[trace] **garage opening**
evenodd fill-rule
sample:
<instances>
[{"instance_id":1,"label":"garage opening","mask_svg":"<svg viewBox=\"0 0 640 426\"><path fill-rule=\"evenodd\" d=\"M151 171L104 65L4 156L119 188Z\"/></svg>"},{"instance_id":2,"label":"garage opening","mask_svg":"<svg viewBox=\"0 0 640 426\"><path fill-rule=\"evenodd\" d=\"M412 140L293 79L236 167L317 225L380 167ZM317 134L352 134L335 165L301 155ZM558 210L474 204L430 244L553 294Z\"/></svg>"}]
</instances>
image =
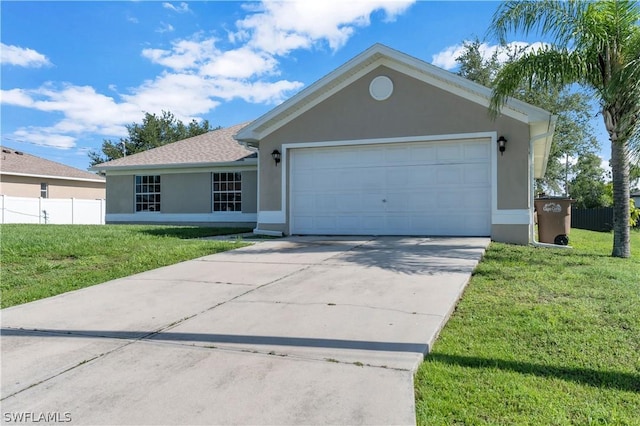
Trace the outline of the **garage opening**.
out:
<instances>
[{"instance_id":1,"label":"garage opening","mask_svg":"<svg viewBox=\"0 0 640 426\"><path fill-rule=\"evenodd\" d=\"M290 149L290 225L292 234L323 235L415 235L452 236L490 236L491 210L490 139L466 140L358 145Z\"/></svg>"}]
</instances>

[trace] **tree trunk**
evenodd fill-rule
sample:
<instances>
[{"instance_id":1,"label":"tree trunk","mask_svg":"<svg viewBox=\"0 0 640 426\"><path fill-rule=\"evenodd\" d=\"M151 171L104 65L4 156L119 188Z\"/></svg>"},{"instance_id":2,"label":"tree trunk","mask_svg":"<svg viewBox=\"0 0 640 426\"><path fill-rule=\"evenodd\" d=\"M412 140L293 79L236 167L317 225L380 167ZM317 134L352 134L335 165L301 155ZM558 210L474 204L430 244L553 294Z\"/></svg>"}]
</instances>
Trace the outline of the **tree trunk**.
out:
<instances>
[{"instance_id":1,"label":"tree trunk","mask_svg":"<svg viewBox=\"0 0 640 426\"><path fill-rule=\"evenodd\" d=\"M630 241L630 226L629 222L630 214L630 206L629 202L630 192L629 169L629 161L626 143L612 139L611 142L611 161L613 188L613 225L614 237L612 255L614 257L628 258L631 256Z\"/></svg>"},{"instance_id":2,"label":"tree trunk","mask_svg":"<svg viewBox=\"0 0 640 426\"><path fill-rule=\"evenodd\" d=\"M605 125L611 141L611 157L610 164L612 171L613 197L613 225L614 237L612 253L613 257L629 258L631 256L630 241L630 206L629 202L630 194L629 164L628 145L625 137L619 138L620 132L619 126L620 122L614 107L603 109L603 117Z\"/></svg>"}]
</instances>

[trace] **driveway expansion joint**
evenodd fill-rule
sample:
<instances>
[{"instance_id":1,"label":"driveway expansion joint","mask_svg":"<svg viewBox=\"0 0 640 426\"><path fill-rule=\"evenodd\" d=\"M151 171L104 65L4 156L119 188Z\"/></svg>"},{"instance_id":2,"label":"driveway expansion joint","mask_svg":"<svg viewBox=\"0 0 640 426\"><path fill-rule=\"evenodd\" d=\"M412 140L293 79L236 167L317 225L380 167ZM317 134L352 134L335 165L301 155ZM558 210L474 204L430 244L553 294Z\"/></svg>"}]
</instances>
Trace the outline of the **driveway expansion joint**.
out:
<instances>
[{"instance_id":1,"label":"driveway expansion joint","mask_svg":"<svg viewBox=\"0 0 640 426\"><path fill-rule=\"evenodd\" d=\"M444 318L444 315L427 313L414 311L406 311L398 309L389 308L377 306L344 303L322 302L310 302L306 303L300 302L293 302L273 300L234 300L233 303L256 304L276 304L296 306L326 306L339 308L340 307L349 307L367 309L394 312L409 315L415 315L438 318Z\"/></svg>"}]
</instances>

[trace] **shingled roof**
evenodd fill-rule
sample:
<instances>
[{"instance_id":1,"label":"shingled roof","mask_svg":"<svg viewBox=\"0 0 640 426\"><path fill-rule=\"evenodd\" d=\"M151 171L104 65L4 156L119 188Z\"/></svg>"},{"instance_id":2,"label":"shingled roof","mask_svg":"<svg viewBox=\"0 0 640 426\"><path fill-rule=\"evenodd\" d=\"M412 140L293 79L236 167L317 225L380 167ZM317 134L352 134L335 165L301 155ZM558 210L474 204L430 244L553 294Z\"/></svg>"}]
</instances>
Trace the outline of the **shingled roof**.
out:
<instances>
[{"instance_id":1,"label":"shingled roof","mask_svg":"<svg viewBox=\"0 0 640 426\"><path fill-rule=\"evenodd\" d=\"M234 135L249 123L244 123L237 125L212 131L204 134L167 144L159 147L93 166L91 170L98 170L148 168L206 165L214 163L229 163L256 157L256 151L248 149L234 139Z\"/></svg>"},{"instance_id":2,"label":"shingled roof","mask_svg":"<svg viewBox=\"0 0 640 426\"><path fill-rule=\"evenodd\" d=\"M93 173L75 168L59 163L25 153L4 146L1 147L0 166L0 174L9 175L57 178L69 180L104 182L104 178Z\"/></svg>"}]
</instances>

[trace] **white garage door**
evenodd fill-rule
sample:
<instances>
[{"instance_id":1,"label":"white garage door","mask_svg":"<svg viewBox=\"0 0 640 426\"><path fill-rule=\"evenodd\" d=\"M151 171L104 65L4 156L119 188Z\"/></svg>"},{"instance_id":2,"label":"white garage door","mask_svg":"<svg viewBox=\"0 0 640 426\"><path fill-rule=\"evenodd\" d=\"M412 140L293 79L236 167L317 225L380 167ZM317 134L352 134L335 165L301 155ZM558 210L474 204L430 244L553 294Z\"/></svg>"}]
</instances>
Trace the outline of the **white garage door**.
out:
<instances>
[{"instance_id":1,"label":"white garage door","mask_svg":"<svg viewBox=\"0 0 640 426\"><path fill-rule=\"evenodd\" d=\"M486 236L490 234L491 195L490 186L490 158L489 139L446 142L430 142L291 149L290 205L291 234L346 235L421 235Z\"/></svg>"}]
</instances>

